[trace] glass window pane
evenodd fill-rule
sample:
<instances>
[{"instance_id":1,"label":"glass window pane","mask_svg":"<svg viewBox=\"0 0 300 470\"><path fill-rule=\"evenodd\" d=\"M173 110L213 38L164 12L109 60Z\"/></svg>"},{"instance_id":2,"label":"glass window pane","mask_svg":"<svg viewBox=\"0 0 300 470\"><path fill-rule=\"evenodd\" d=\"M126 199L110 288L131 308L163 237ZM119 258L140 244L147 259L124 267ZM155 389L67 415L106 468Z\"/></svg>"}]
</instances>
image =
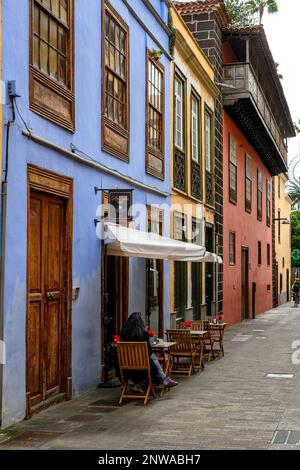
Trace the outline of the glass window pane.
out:
<instances>
[{"instance_id":1,"label":"glass window pane","mask_svg":"<svg viewBox=\"0 0 300 470\"><path fill-rule=\"evenodd\" d=\"M59 0L51 0L51 5L52 9L51 7L53 13L58 17L59 17Z\"/></svg>"},{"instance_id":2,"label":"glass window pane","mask_svg":"<svg viewBox=\"0 0 300 470\"><path fill-rule=\"evenodd\" d=\"M60 19L66 23L68 23L68 0L60 0Z\"/></svg>"},{"instance_id":3,"label":"glass window pane","mask_svg":"<svg viewBox=\"0 0 300 470\"><path fill-rule=\"evenodd\" d=\"M115 54L114 56L115 50L114 48L111 44L110 46L110 60L109 58L110 64L110 66L114 71L115 67Z\"/></svg>"},{"instance_id":4,"label":"glass window pane","mask_svg":"<svg viewBox=\"0 0 300 470\"><path fill-rule=\"evenodd\" d=\"M105 36L108 37L109 29L109 23L110 19L108 15L106 13L105 18Z\"/></svg>"},{"instance_id":5,"label":"glass window pane","mask_svg":"<svg viewBox=\"0 0 300 470\"><path fill-rule=\"evenodd\" d=\"M66 84L66 60L63 56L59 55L59 81L64 84Z\"/></svg>"},{"instance_id":6,"label":"glass window pane","mask_svg":"<svg viewBox=\"0 0 300 470\"><path fill-rule=\"evenodd\" d=\"M115 51L115 71L119 76L120 74L120 61L119 54L120 56L119 52Z\"/></svg>"},{"instance_id":7,"label":"glass window pane","mask_svg":"<svg viewBox=\"0 0 300 470\"><path fill-rule=\"evenodd\" d=\"M107 40L105 40L105 61L106 65L109 65L109 45Z\"/></svg>"},{"instance_id":8,"label":"glass window pane","mask_svg":"<svg viewBox=\"0 0 300 470\"><path fill-rule=\"evenodd\" d=\"M57 48L57 30L58 30L56 22L50 19L50 41L49 41L51 45L55 48Z\"/></svg>"},{"instance_id":9,"label":"glass window pane","mask_svg":"<svg viewBox=\"0 0 300 470\"><path fill-rule=\"evenodd\" d=\"M109 38L111 43L114 44L115 42L115 23L112 21L110 21L110 33Z\"/></svg>"},{"instance_id":10,"label":"glass window pane","mask_svg":"<svg viewBox=\"0 0 300 470\"><path fill-rule=\"evenodd\" d=\"M112 74L110 73L108 73L108 92L111 94L113 94L113 80L114 78Z\"/></svg>"},{"instance_id":11,"label":"glass window pane","mask_svg":"<svg viewBox=\"0 0 300 470\"><path fill-rule=\"evenodd\" d=\"M39 34L40 29L39 28L39 13L40 11L38 7L36 5L34 8L34 32L37 34Z\"/></svg>"},{"instance_id":12,"label":"glass window pane","mask_svg":"<svg viewBox=\"0 0 300 470\"><path fill-rule=\"evenodd\" d=\"M39 39L35 36L34 35L33 49L34 65L38 67L39 67Z\"/></svg>"},{"instance_id":13,"label":"glass window pane","mask_svg":"<svg viewBox=\"0 0 300 470\"><path fill-rule=\"evenodd\" d=\"M58 55L56 51L54 49L50 48L49 60L50 72L50 76L51 76L57 80L58 78Z\"/></svg>"},{"instance_id":14,"label":"glass window pane","mask_svg":"<svg viewBox=\"0 0 300 470\"><path fill-rule=\"evenodd\" d=\"M121 50L125 55L126 50L125 49L125 35L123 31L121 29L120 34L120 44Z\"/></svg>"},{"instance_id":15,"label":"glass window pane","mask_svg":"<svg viewBox=\"0 0 300 470\"><path fill-rule=\"evenodd\" d=\"M120 55L120 74L122 78L125 78L126 75L125 70L125 57L122 55Z\"/></svg>"},{"instance_id":16,"label":"glass window pane","mask_svg":"<svg viewBox=\"0 0 300 470\"><path fill-rule=\"evenodd\" d=\"M48 74L48 46L42 41L40 41L41 60L41 62L40 66L42 71Z\"/></svg>"},{"instance_id":17,"label":"glass window pane","mask_svg":"<svg viewBox=\"0 0 300 470\"><path fill-rule=\"evenodd\" d=\"M66 34L65 30L61 27L59 25L58 30L58 48L61 53L65 55L66 55Z\"/></svg>"},{"instance_id":18,"label":"glass window pane","mask_svg":"<svg viewBox=\"0 0 300 470\"><path fill-rule=\"evenodd\" d=\"M120 49L120 29L117 25L115 28L115 42L114 40L115 45L118 50Z\"/></svg>"},{"instance_id":19,"label":"glass window pane","mask_svg":"<svg viewBox=\"0 0 300 470\"><path fill-rule=\"evenodd\" d=\"M40 18L40 36L47 41L48 41L48 15L41 11Z\"/></svg>"},{"instance_id":20,"label":"glass window pane","mask_svg":"<svg viewBox=\"0 0 300 470\"><path fill-rule=\"evenodd\" d=\"M116 78L114 78L114 95L118 100L119 98L119 80Z\"/></svg>"}]
</instances>

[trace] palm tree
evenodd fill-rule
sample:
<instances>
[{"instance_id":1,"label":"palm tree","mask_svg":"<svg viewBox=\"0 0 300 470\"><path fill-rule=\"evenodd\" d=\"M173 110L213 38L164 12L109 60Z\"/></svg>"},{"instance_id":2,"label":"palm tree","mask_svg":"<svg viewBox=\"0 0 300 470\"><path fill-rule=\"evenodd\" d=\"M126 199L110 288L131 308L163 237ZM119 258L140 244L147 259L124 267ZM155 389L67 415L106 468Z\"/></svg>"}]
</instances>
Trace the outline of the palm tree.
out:
<instances>
[{"instance_id":1,"label":"palm tree","mask_svg":"<svg viewBox=\"0 0 300 470\"><path fill-rule=\"evenodd\" d=\"M290 181L288 184L288 193L292 200L295 205L300 203L300 177L298 180Z\"/></svg>"},{"instance_id":2,"label":"palm tree","mask_svg":"<svg viewBox=\"0 0 300 470\"><path fill-rule=\"evenodd\" d=\"M246 3L247 7L249 8L249 12L253 14L259 14L259 23L261 26L262 22L262 19L265 11L266 11L270 14L274 14L274 13L278 12L278 7L277 0L248 0Z\"/></svg>"}]
</instances>

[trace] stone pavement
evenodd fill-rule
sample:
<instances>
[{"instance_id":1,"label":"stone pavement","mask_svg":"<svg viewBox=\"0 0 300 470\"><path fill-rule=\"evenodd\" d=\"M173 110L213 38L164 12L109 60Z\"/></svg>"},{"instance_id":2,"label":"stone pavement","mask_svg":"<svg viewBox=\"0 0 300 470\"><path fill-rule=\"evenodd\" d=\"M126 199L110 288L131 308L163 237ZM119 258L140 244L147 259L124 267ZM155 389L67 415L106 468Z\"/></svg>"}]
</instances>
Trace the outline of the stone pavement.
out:
<instances>
[{"instance_id":1,"label":"stone pavement","mask_svg":"<svg viewBox=\"0 0 300 470\"><path fill-rule=\"evenodd\" d=\"M298 339L300 348L300 307L296 309L287 304L227 330L225 336L225 357L207 364L204 372L190 377L180 377L178 386L145 406L139 403L131 402L121 407L115 406L120 390L94 390L70 401L59 404L8 430L0 432L0 449L96 449L100 450L119 449L157 450L194 449L299 449L300 437L300 365L292 364L292 343ZM266 377L270 374L294 374L291 378Z\"/></svg>"}]
</instances>

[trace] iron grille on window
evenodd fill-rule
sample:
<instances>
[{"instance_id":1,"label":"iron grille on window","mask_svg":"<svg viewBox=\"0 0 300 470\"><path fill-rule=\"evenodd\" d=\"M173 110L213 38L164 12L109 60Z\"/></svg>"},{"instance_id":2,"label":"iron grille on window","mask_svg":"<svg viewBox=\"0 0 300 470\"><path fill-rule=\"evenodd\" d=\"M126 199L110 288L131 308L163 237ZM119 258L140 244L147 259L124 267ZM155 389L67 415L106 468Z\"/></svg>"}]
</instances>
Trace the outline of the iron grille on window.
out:
<instances>
[{"instance_id":1,"label":"iron grille on window","mask_svg":"<svg viewBox=\"0 0 300 470\"><path fill-rule=\"evenodd\" d=\"M175 146L174 157L174 187L179 190L184 191L186 190L186 177L185 170L186 172L185 165L185 154L177 148Z\"/></svg>"},{"instance_id":2,"label":"iron grille on window","mask_svg":"<svg viewBox=\"0 0 300 470\"><path fill-rule=\"evenodd\" d=\"M196 162L192 161L191 164L191 192L192 196L198 199L201 199L202 195L201 188L201 174L200 165Z\"/></svg>"}]
</instances>

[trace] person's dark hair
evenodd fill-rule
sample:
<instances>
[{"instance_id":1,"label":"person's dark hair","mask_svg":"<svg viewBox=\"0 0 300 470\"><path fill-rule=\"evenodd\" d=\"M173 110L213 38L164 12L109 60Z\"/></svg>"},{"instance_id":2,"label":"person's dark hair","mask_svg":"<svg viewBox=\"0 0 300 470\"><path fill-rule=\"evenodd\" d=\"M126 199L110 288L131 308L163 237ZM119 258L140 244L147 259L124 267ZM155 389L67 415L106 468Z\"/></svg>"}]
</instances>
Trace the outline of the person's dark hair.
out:
<instances>
[{"instance_id":1,"label":"person's dark hair","mask_svg":"<svg viewBox=\"0 0 300 470\"><path fill-rule=\"evenodd\" d=\"M126 322L122 330L121 335L121 340L124 341L131 341L140 340L143 338L145 330L145 326L140 312L134 312L132 313L131 313Z\"/></svg>"}]
</instances>

